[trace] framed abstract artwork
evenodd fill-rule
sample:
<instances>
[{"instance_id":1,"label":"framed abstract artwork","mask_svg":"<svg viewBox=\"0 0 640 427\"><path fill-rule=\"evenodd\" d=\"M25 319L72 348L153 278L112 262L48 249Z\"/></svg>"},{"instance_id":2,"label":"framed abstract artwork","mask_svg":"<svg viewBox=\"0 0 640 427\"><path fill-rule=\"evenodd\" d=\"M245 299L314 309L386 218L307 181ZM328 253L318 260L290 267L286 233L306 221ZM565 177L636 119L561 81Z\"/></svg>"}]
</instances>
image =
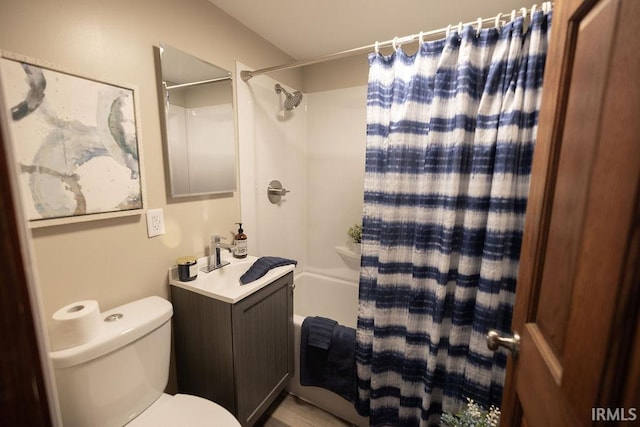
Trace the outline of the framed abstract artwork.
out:
<instances>
[{"instance_id":1,"label":"framed abstract artwork","mask_svg":"<svg viewBox=\"0 0 640 427\"><path fill-rule=\"evenodd\" d=\"M143 177L137 92L132 86L79 75L36 60L2 51L0 59L0 71L3 93L2 105L8 116L10 141L17 165L18 179L26 217L31 227L36 227L99 219L141 214L144 210L145 195Z\"/></svg>"}]
</instances>

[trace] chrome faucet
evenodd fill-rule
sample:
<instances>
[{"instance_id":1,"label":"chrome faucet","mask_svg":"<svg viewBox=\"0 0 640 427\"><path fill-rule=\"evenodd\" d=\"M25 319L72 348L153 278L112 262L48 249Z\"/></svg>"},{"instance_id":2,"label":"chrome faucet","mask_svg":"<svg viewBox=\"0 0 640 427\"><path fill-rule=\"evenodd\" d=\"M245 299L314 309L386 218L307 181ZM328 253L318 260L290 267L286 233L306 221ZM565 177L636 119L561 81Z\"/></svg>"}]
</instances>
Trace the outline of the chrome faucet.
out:
<instances>
[{"instance_id":1,"label":"chrome faucet","mask_svg":"<svg viewBox=\"0 0 640 427\"><path fill-rule=\"evenodd\" d=\"M214 235L210 237L209 248L209 252L208 263L207 267L201 269L201 271L208 272L218 269L230 264L228 261L221 261L221 248L227 249L231 252L235 245L226 244L221 241L225 238L218 235Z\"/></svg>"}]
</instances>

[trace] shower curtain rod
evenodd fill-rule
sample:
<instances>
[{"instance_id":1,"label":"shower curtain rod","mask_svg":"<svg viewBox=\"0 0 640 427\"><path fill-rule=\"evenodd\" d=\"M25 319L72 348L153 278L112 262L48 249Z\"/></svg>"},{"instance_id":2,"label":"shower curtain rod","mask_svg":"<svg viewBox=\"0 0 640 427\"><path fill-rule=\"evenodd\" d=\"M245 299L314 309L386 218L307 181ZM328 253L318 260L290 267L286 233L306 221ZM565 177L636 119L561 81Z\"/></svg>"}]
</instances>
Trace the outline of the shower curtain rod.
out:
<instances>
[{"instance_id":1,"label":"shower curtain rod","mask_svg":"<svg viewBox=\"0 0 640 427\"><path fill-rule=\"evenodd\" d=\"M516 9L509 13L498 13L495 17L487 18L479 18L475 21L464 23L461 22L454 26L450 25L444 28L396 38L382 42L376 42L372 44L335 53L320 56L308 59L295 61L290 63L265 68L252 71L246 70L242 70L240 74L242 80L246 82L256 76L268 73L306 66L338 59L353 56L373 50L377 51L380 48L393 46L394 48L399 45L412 42L419 39L424 40L424 37L433 37L438 35L447 34L453 28L457 27L460 33L463 26L476 24L480 28L487 23L493 23L496 27L500 25L502 16L511 16L512 20L516 17ZM523 7L518 10L525 18L529 11L535 12L537 5L533 5L530 9ZM553 7L553 2L544 2L542 5L542 10L547 11Z\"/></svg>"},{"instance_id":2,"label":"shower curtain rod","mask_svg":"<svg viewBox=\"0 0 640 427\"><path fill-rule=\"evenodd\" d=\"M193 82L173 85L167 85L164 87L168 90L174 89L194 86L198 85L202 85L222 81L230 80L233 78L230 76L227 76L223 77L211 79Z\"/></svg>"}]
</instances>

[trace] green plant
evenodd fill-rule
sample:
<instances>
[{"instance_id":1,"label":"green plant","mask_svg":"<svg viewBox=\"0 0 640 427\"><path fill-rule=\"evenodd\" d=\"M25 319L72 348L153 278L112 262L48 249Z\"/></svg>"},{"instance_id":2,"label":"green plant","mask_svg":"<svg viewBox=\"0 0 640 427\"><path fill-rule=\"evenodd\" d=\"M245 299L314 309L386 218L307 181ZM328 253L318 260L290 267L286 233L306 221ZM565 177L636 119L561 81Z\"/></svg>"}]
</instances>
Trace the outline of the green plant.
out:
<instances>
[{"instance_id":1,"label":"green plant","mask_svg":"<svg viewBox=\"0 0 640 427\"><path fill-rule=\"evenodd\" d=\"M352 240L352 241L357 243L361 243L362 237L362 226L358 224L354 224L348 229L347 233Z\"/></svg>"},{"instance_id":2,"label":"green plant","mask_svg":"<svg viewBox=\"0 0 640 427\"><path fill-rule=\"evenodd\" d=\"M498 427L500 419L500 410L493 406L487 411L481 407L471 399L467 398L467 404L464 409L455 414L456 415L446 412L442 415L441 420L444 425L455 427Z\"/></svg>"}]
</instances>

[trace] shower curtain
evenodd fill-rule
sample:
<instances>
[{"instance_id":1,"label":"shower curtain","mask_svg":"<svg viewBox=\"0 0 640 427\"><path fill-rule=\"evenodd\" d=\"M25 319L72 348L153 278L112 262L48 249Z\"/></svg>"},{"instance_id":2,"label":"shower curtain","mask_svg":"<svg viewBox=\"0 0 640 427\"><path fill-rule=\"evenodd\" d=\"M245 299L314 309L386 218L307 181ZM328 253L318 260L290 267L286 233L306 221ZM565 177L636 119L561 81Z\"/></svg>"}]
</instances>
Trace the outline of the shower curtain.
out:
<instances>
[{"instance_id":1,"label":"shower curtain","mask_svg":"<svg viewBox=\"0 0 640 427\"><path fill-rule=\"evenodd\" d=\"M490 328L509 336L533 149L537 123L551 12L536 11L526 29L522 16L500 27L478 31L467 25L460 34L452 32L443 40L423 43L415 55L406 55L400 47L388 57L371 53L367 108L367 139L362 254L356 352L358 386L357 411L370 416L371 426L437 425L442 411L457 411L468 397L485 407L500 405L507 354L504 350L489 352L484 337Z\"/></svg>"}]
</instances>

